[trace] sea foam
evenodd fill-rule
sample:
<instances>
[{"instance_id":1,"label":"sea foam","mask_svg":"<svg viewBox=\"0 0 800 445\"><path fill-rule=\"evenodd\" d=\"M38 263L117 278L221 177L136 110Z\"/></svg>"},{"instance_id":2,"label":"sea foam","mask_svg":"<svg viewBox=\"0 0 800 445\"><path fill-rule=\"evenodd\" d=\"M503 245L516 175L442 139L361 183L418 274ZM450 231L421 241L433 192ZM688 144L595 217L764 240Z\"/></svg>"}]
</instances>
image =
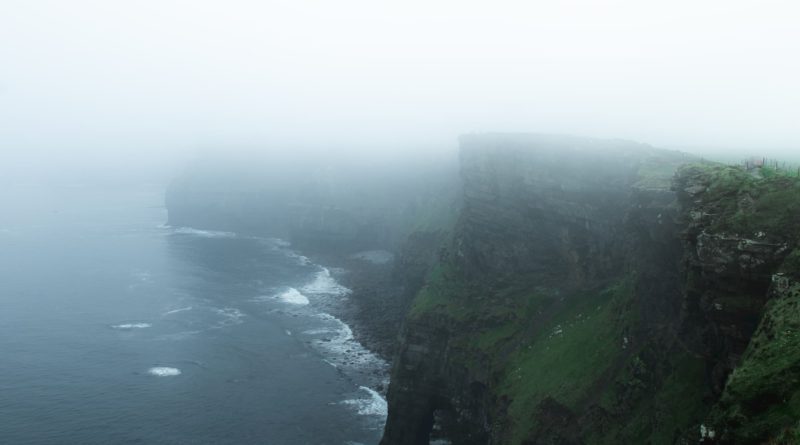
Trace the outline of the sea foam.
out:
<instances>
[{"instance_id":1,"label":"sea foam","mask_svg":"<svg viewBox=\"0 0 800 445\"><path fill-rule=\"evenodd\" d=\"M189 307L180 308L168 311L163 314L164 316L169 315L181 312L192 310L194 308L191 306L187 306Z\"/></svg>"},{"instance_id":2,"label":"sea foam","mask_svg":"<svg viewBox=\"0 0 800 445\"><path fill-rule=\"evenodd\" d=\"M241 319L245 317L245 314L236 308L227 307L222 309L214 308L213 311L224 318L216 325L211 328L221 328L229 326L241 324L245 321Z\"/></svg>"},{"instance_id":3,"label":"sea foam","mask_svg":"<svg viewBox=\"0 0 800 445\"><path fill-rule=\"evenodd\" d=\"M311 335L318 338L314 339L312 344L324 351L328 359L338 367L355 370L379 369L383 371L388 370L388 364L373 352L367 349L355 339L351 328L341 320L327 313L320 313L315 316L322 319L328 327L303 332L307 335Z\"/></svg>"},{"instance_id":4,"label":"sea foam","mask_svg":"<svg viewBox=\"0 0 800 445\"><path fill-rule=\"evenodd\" d=\"M151 375L159 377L169 377L181 375L181 371L179 369L170 367L151 367L147 372Z\"/></svg>"},{"instance_id":5,"label":"sea foam","mask_svg":"<svg viewBox=\"0 0 800 445\"><path fill-rule=\"evenodd\" d=\"M153 325L147 323L128 323L124 324L112 325L111 327L115 329L126 330L149 328Z\"/></svg>"},{"instance_id":6,"label":"sea foam","mask_svg":"<svg viewBox=\"0 0 800 445\"><path fill-rule=\"evenodd\" d=\"M285 291L277 295L277 298L284 302L297 305L309 305L309 299L295 288L290 288Z\"/></svg>"},{"instance_id":7,"label":"sea foam","mask_svg":"<svg viewBox=\"0 0 800 445\"><path fill-rule=\"evenodd\" d=\"M306 266L312 264L311 260L308 257L292 252L288 254L288 256L296 260L299 265Z\"/></svg>"},{"instance_id":8,"label":"sea foam","mask_svg":"<svg viewBox=\"0 0 800 445\"><path fill-rule=\"evenodd\" d=\"M352 291L338 283L331 275L329 269L321 266L321 269L315 276L312 282L301 288L303 292L314 295L330 295L341 296L349 294Z\"/></svg>"},{"instance_id":9,"label":"sea foam","mask_svg":"<svg viewBox=\"0 0 800 445\"><path fill-rule=\"evenodd\" d=\"M364 386L360 386L361 390L367 393L369 397L361 399L346 400L342 403L355 407L359 415L377 416L386 417L388 413L388 408L387 401L376 391Z\"/></svg>"}]
</instances>

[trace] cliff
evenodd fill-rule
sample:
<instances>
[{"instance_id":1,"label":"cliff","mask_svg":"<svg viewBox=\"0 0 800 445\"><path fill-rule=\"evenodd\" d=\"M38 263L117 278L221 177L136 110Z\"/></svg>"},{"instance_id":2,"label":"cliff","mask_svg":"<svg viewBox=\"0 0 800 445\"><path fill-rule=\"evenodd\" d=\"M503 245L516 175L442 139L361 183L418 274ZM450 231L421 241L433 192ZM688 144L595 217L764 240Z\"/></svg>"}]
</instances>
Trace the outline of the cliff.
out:
<instances>
[{"instance_id":1,"label":"cliff","mask_svg":"<svg viewBox=\"0 0 800 445\"><path fill-rule=\"evenodd\" d=\"M332 263L363 249L389 249L397 258L388 268L364 267L347 285L354 288L356 334L385 355L396 349L388 394L389 414L382 445L439 443L561 445L620 444L800 444L800 190L800 179L767 169L746 171L631 142L536 135L487 134L462 137L459 159L440 159L438 163L386 163L319 160L230 166L196 165L172 184L167 199L171 224L285 237L305 253L324 253Z\"/></svg>"},{"instance_id":2,"label":"cliff","mask_svg":"<svg viewBox=\"0 0 800 445\"><path fill-rule=\"evenodd\" d=\"M793 386L780 385L800 377L795 334L797 287L791 253L797 241L800 206L798 179L785 177L757 178L737 168L704 164L677 169L692 158L627 142L517 135L482 135L462 138L461 163L464 208L403 325L388 395L389 417L382 445L426 443L440 438L456 444L498 444L741 443L786 442L800 416Z\"/></svg>"}]
</instances>

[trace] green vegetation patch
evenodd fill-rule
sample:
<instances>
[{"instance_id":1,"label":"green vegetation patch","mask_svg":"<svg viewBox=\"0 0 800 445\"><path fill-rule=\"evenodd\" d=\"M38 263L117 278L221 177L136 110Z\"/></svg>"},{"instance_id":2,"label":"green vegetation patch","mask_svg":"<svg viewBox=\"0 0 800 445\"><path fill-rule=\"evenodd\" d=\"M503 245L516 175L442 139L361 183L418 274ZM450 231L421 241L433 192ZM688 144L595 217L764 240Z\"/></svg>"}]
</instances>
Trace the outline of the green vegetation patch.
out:
<instances>
[{"instance_id":1,"label":"green vegetation patch","mask_svg":"<svg viewBox=\"0 0 800 445\"><path fill-rule=\"evenodd\" d=\"M438 263L431 271L426 279L426 283L416 296L414 300L409 314L412 318L417 317L430 312L439 311L453 312L457 309L462 310L458 301L457 296L461 287L454 271L445 263Z\"/></svg>"},{"instance_id":2,"label":"green vegetation patch","mask_svg":"<svg viewBox=\"0 0 800 445\"><path fill-rule=\"evenodd\" d=\"M766 442L765 445L795 445L800 444L800 422L784 429L775 437Z\"/></svg>"},{"instance_id":3,"label":"green vegetation patch","mask_svg":"<svg viewBox=\"0 0 800 445\"><path fill-rule=\"evenodd\" d=\"M623 332L633 316L628 304L632 297L632 279L627 279L597 294L575 295L569 298L564 310L535 335L528 344L520 344L506 366L506 371L499 386L500 392L512 400L508 412L513 425L512 443L521 443L535 426L535 420L530 417L539 403L547 396L573 410L586 395L588 389L606 370L623 350Z\"/></svg>"},{"instance_id":4,"label":"green vegetation patch","mask_svg":"<svg viewBox=\"0 0 800 445\"><path fill-rule=\"evenodd\" d=\"M721 429L725 438L734 443L760 443L783 434L785 429L794 427L800 419L800 283L792 282L780 291L780 295L769 302L765 315L751 341L740 365L730 374L725 390L711 417L711 423Z\"/></svg>"},{"instance_id":5,"label":"green vegetation patch","mask_svg":"<svg viewBox=\"0 0 800 445\"><path fill-rule=\"evenodd\" d=\"M469 334L469 341L473 342L475 333L485 333L488 337L507 337L503 333L513 334L514 328L509 326L529 316L535 310L553 298L546 290L523 284L521 279L511 283L496 284L495 288L489 289L465 278L461 272L450 262L445 260L438 263L427 276L426 283L416 296L409 313L411 318L433 315L445 316L457 322L467 322L478 330Z\"/></svg>"},{"instance_id":6,"label":"green vegetation patch","mask_svg":"<svg viewBox=\"0 0 800 445\"><path fill-rule=\"evenodd\" d=\"M796 281L800 281L800 249L794 249L785 259L783 264L781 268L781 272L787 275Z\"/></svg>"},{"instance_id":7,"label":"green vegetation patch","mask_svg":"<svg viewBox=\"0 0 800 445\"><path fill-rule=\"evenodd\" d=\"M608 412L619 413L626 410L631 413L625 422L613 422L608 429L597 433L586 443L613 445L624 443L645 443L653 445L673 445L679 436L697 425L698 419L702 419L707 413L709 408L707 401L710 391L706 378L706 365L705 360L682 350L668 355L669 361L664 370L647 369L647 365L638 356L634 356L624 372L618 377L615 385L608 388L601 404ZM653 374L666 373L665 378L658 383L654 382ZM635 393L641 396L637 400Z\"/></svg>"},{"instance_id":8,"label":"green vegetation patch","mask_svg":"<svg viewBox=\"0 0 800 445\"><path fill-rule=\"evenodd\" d=\"M739 167L711 164L693 164L680 170L681 174L701 174L708 187L701 197L704 212L713 216L712 230L719 232L728 232L751 236L759 232L769 235L795 239L800 237L797 221L800 220L800 178L793 176L781 174L761 176L752 174Z\"/></svg>"}]
</instances>

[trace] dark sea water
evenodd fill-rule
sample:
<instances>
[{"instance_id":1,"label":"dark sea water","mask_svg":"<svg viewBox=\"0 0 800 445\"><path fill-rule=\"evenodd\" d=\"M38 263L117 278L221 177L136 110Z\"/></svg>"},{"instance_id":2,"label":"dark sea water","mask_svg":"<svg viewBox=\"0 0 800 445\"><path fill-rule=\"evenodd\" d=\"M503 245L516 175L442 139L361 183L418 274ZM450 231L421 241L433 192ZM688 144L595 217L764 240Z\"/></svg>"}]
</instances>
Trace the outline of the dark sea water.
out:
<instances>
[{"instance_id":1,"label":"dark sea water","mask_svg":"<svg viewBox=\"0 0 800 445\"><path fill-rule=\"evenodd\" d=\"M131 188L17 186L0 188L0 444L374 444L379 440L387 405L374 390L385 378L386 364L354 341L348 327L326 312L335 304L346 304L348 291L333 279L336 274L296 253L284 241L164 226L163 189L154 186Z\"/></svg>"}]
</instances>

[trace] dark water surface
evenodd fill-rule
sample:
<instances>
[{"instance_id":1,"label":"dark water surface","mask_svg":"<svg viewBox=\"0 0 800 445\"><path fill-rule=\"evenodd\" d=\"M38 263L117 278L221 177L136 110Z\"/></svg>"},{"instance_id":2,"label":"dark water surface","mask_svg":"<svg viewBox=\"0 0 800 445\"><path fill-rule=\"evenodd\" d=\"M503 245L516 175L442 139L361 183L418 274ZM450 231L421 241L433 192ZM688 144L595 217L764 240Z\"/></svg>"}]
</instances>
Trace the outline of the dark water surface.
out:
<instances>
[{"instance_id":1,"label":"dark water surface","mask_svg":"<svg viewBox=\"0 0 800 445\"><path fill-rule=\"evenodd\" d=\"M347 299L347 290L338 285L327 269L310 262L281 241L164 226L163 190L157 187L94 189L86 187L7 186L0 190L0 444L108 444L112 443L173 444L316 444L377 443L385 417L385 402L371 389L384 380L386 364L353 341L348 327L325 311Z\"/></svg>"}]
</instances>

